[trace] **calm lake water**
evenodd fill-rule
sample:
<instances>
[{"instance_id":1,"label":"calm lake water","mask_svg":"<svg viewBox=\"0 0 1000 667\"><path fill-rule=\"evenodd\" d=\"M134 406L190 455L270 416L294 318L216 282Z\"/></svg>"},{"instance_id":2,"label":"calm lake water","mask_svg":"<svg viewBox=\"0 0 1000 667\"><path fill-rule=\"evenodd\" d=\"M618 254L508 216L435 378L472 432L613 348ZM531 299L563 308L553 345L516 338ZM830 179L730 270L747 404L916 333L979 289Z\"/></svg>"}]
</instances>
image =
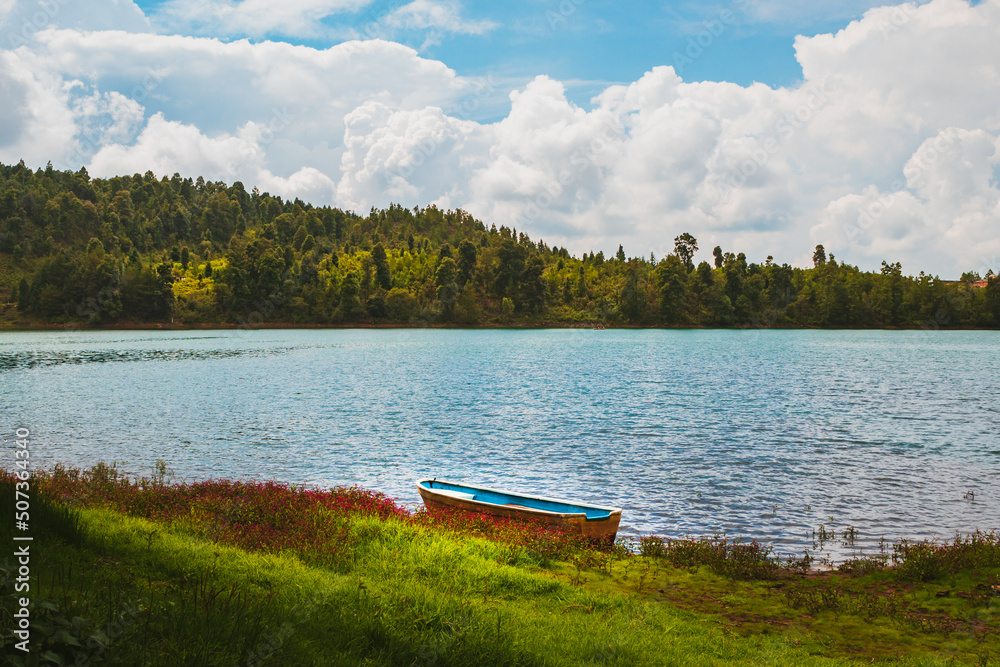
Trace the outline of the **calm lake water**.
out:
<instances>
[{"instance_id":1,"label":"calm lake water","mask_svg":"<svg viewBox=\"0 0 1000 667\"><path fill-rule=\"evenodd\" d=\"M357 484L384 492L411 506L420 502L413 483L420 477L440 477L623 506L623 534L708 535L715 533L759 538L786 554L813 549L813 529L856 527L867 550L880 538L950 538L958 531L1000 529L1000 332L641 330L405 330L287 330L192 332L60 332L0 334L0 374L6 468L13 467L13 428L23 425L32 431L32 461L42 467L116 461L128 473L150 475L156 459L165 459L179 480L224 477L271 479L322 486ZM820 555L845 556L844 545L827 544Z\"/></svg>"}]
</instances>

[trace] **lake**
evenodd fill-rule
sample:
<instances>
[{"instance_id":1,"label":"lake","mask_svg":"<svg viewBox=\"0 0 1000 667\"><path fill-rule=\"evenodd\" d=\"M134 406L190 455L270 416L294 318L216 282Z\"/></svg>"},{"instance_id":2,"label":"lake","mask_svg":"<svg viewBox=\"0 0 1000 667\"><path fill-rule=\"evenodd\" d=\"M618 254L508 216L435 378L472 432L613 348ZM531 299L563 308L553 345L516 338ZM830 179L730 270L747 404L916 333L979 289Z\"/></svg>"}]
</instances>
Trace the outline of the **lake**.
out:
<instances>
[{"instance_id":1,"label":"lake","mask_svg":"<svg viewBox=\"0 0 1000 667\"><path fill-rule=\"evenodd\" d=\"M860 544L870 551L879 538L948 538L961 531L1000 529L1000 331L591 330L587 329L509 330L386 329L382 330L136 331L21 332L0 334L5 467L13 468L13 428L29 427L35 467L117 461L129 474L151 475L156 459L165 459L179 481L217 477L271 479L326 487L357 484L384 492L410 506L419 504L414 481L432 476L622 506L622 534L709 535L717 533L761 539L785 555L813 549L813 530L857 528ZM842 558L849 549L835 540L817 555Z\"/></svg>"}]
</instances>

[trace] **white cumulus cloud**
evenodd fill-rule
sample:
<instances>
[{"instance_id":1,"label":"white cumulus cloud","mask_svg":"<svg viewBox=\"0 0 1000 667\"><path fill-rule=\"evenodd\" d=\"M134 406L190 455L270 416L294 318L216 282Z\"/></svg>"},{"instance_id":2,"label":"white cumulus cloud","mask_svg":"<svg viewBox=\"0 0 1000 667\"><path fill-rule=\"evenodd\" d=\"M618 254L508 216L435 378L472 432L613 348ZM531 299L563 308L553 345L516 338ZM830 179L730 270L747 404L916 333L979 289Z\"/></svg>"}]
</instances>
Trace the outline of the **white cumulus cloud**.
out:
<instances>
[{"instance_id":1,"label":"white cumulus cloud","mask_svg":"<svg viewBox=\"0 0 1000 667\"><path fill-rule=\"evenodd\" d=\"M378 102L368 102L350 113L345 119L345 150L336 199L351 208L362 209L372 201L418 201L447 208L463 206L467 200L465 185L470 169L481 166L481 157L488 148L489 129L470 121L463 121L447 116L438 108L430 107L418 110L395 111ZM441 186L452 183L451 188Z\"/></svg>"},{"instance_id":2,"label":"white cumulus cloud","mask_svg":"<svg viewBox=\"0 0 1000 667\"><path fill-rule=\"evenodd\" d=\"M261 158L273 172L289 175L304 167L316 168L333 180L339 179L346 115L367 102L376 100L397 110L420 109L459 98L469 84L441 63L421 58L409 47L379 40L347 43L321 50L275 42L252 44L243 40L227 43L205 38L135 34L122 31L88 32L48 29L36 34L32 47L0 53L11 64L10 85L20 98L6 111L17 119L38 115L59 116L59 123L49 123L61 138L30 149L0 148L0 156L9 160L45 152L52 163L75 169L106 144L120 144L125 151L144 123L156 116L191 127L206 137L235 136L249 123L262 128ZM17 145L32 146L28 129ZM197 163L187 162L171 170L196 168ZM35 101L45 96L57 101L43 105ZM166 162L177 163L178 156L170 153ZM215 164L204 163L205 171L215 170ZM322 201L330 202L329 192Z\"/></svg>"}]
</instances>

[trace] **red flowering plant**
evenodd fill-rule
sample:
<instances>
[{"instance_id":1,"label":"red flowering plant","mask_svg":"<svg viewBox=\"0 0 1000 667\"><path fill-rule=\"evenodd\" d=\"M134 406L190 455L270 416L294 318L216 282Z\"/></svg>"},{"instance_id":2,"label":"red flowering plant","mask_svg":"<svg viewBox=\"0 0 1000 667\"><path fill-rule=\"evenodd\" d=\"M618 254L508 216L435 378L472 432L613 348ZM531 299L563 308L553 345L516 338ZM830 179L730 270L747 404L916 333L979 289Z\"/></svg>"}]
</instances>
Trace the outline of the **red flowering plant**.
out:
<instances>
[{"instance_id":1,"label":"red flowering plant","mask_svg":"<svg viewBox=\"0 0 1000 667\"><path fill-rule=\"evenodd\" d=\"M385 519L392 517L407 518L409 513L383 494L355 487L340 487L327 490L308 489L275 482L216 480L169 484L150 478L131 479L112 466L100 464L87 470L57 466L51 471L35 471L34 485L50 499L70 506L104 507L129 515L175 525L218 542L256 551L277 552L288 550L324 562L337 562L349 545L347 515L367 515Z\"/></svg>"},{"instance_id":2,"label":"red flowering plant","mask_svg":"<svg viewBox=\"0 0 1000 667\"><path fill-rule=\"evenodd\" d=\"M507 545L500 553L504 562L517 562L524 558L544 565L600 546L577 534L537 521L527 521L459 510L428 512L422 509L412 513L384 494L356 487L337 487L325 490L297 487L273 481L239 481L215 479L188 483L168 483L161 477L132 479L112 465L100 463L89 469L56 466L50 471L35 471L34 486L53 501L76 507L104 507L118 512L175 526L214 541L254 551L275 552L291 551L313 562L331 565L342 564L361 535L351 535L350 517L369 516L383 520L397 518L423 528L482 538Z\"/></svg>"}]
</instances>

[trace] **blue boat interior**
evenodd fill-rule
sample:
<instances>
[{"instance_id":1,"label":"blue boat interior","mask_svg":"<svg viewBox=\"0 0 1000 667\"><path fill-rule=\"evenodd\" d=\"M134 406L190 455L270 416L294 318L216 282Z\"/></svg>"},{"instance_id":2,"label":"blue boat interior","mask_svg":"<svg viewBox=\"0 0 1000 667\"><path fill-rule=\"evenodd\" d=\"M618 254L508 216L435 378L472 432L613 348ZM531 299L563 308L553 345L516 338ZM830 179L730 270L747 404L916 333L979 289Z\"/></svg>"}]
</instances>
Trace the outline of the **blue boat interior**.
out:
<instances>
[{"instance_id":1,"label":"blue boat interior","mask_svg":"<svg viewBox=\"0 0 1000 667\"><path fill-rule=\"evenodd\" d=\"M580 505L550 501L522 495L492 491L434 480L419 483L426 488L453 492L465 499L502 506L511 504L536 509L559 513L580 514L586 514L587 521L606 519L611 515L611 511L584 505Z\"/></svg>"}]
</instances>

